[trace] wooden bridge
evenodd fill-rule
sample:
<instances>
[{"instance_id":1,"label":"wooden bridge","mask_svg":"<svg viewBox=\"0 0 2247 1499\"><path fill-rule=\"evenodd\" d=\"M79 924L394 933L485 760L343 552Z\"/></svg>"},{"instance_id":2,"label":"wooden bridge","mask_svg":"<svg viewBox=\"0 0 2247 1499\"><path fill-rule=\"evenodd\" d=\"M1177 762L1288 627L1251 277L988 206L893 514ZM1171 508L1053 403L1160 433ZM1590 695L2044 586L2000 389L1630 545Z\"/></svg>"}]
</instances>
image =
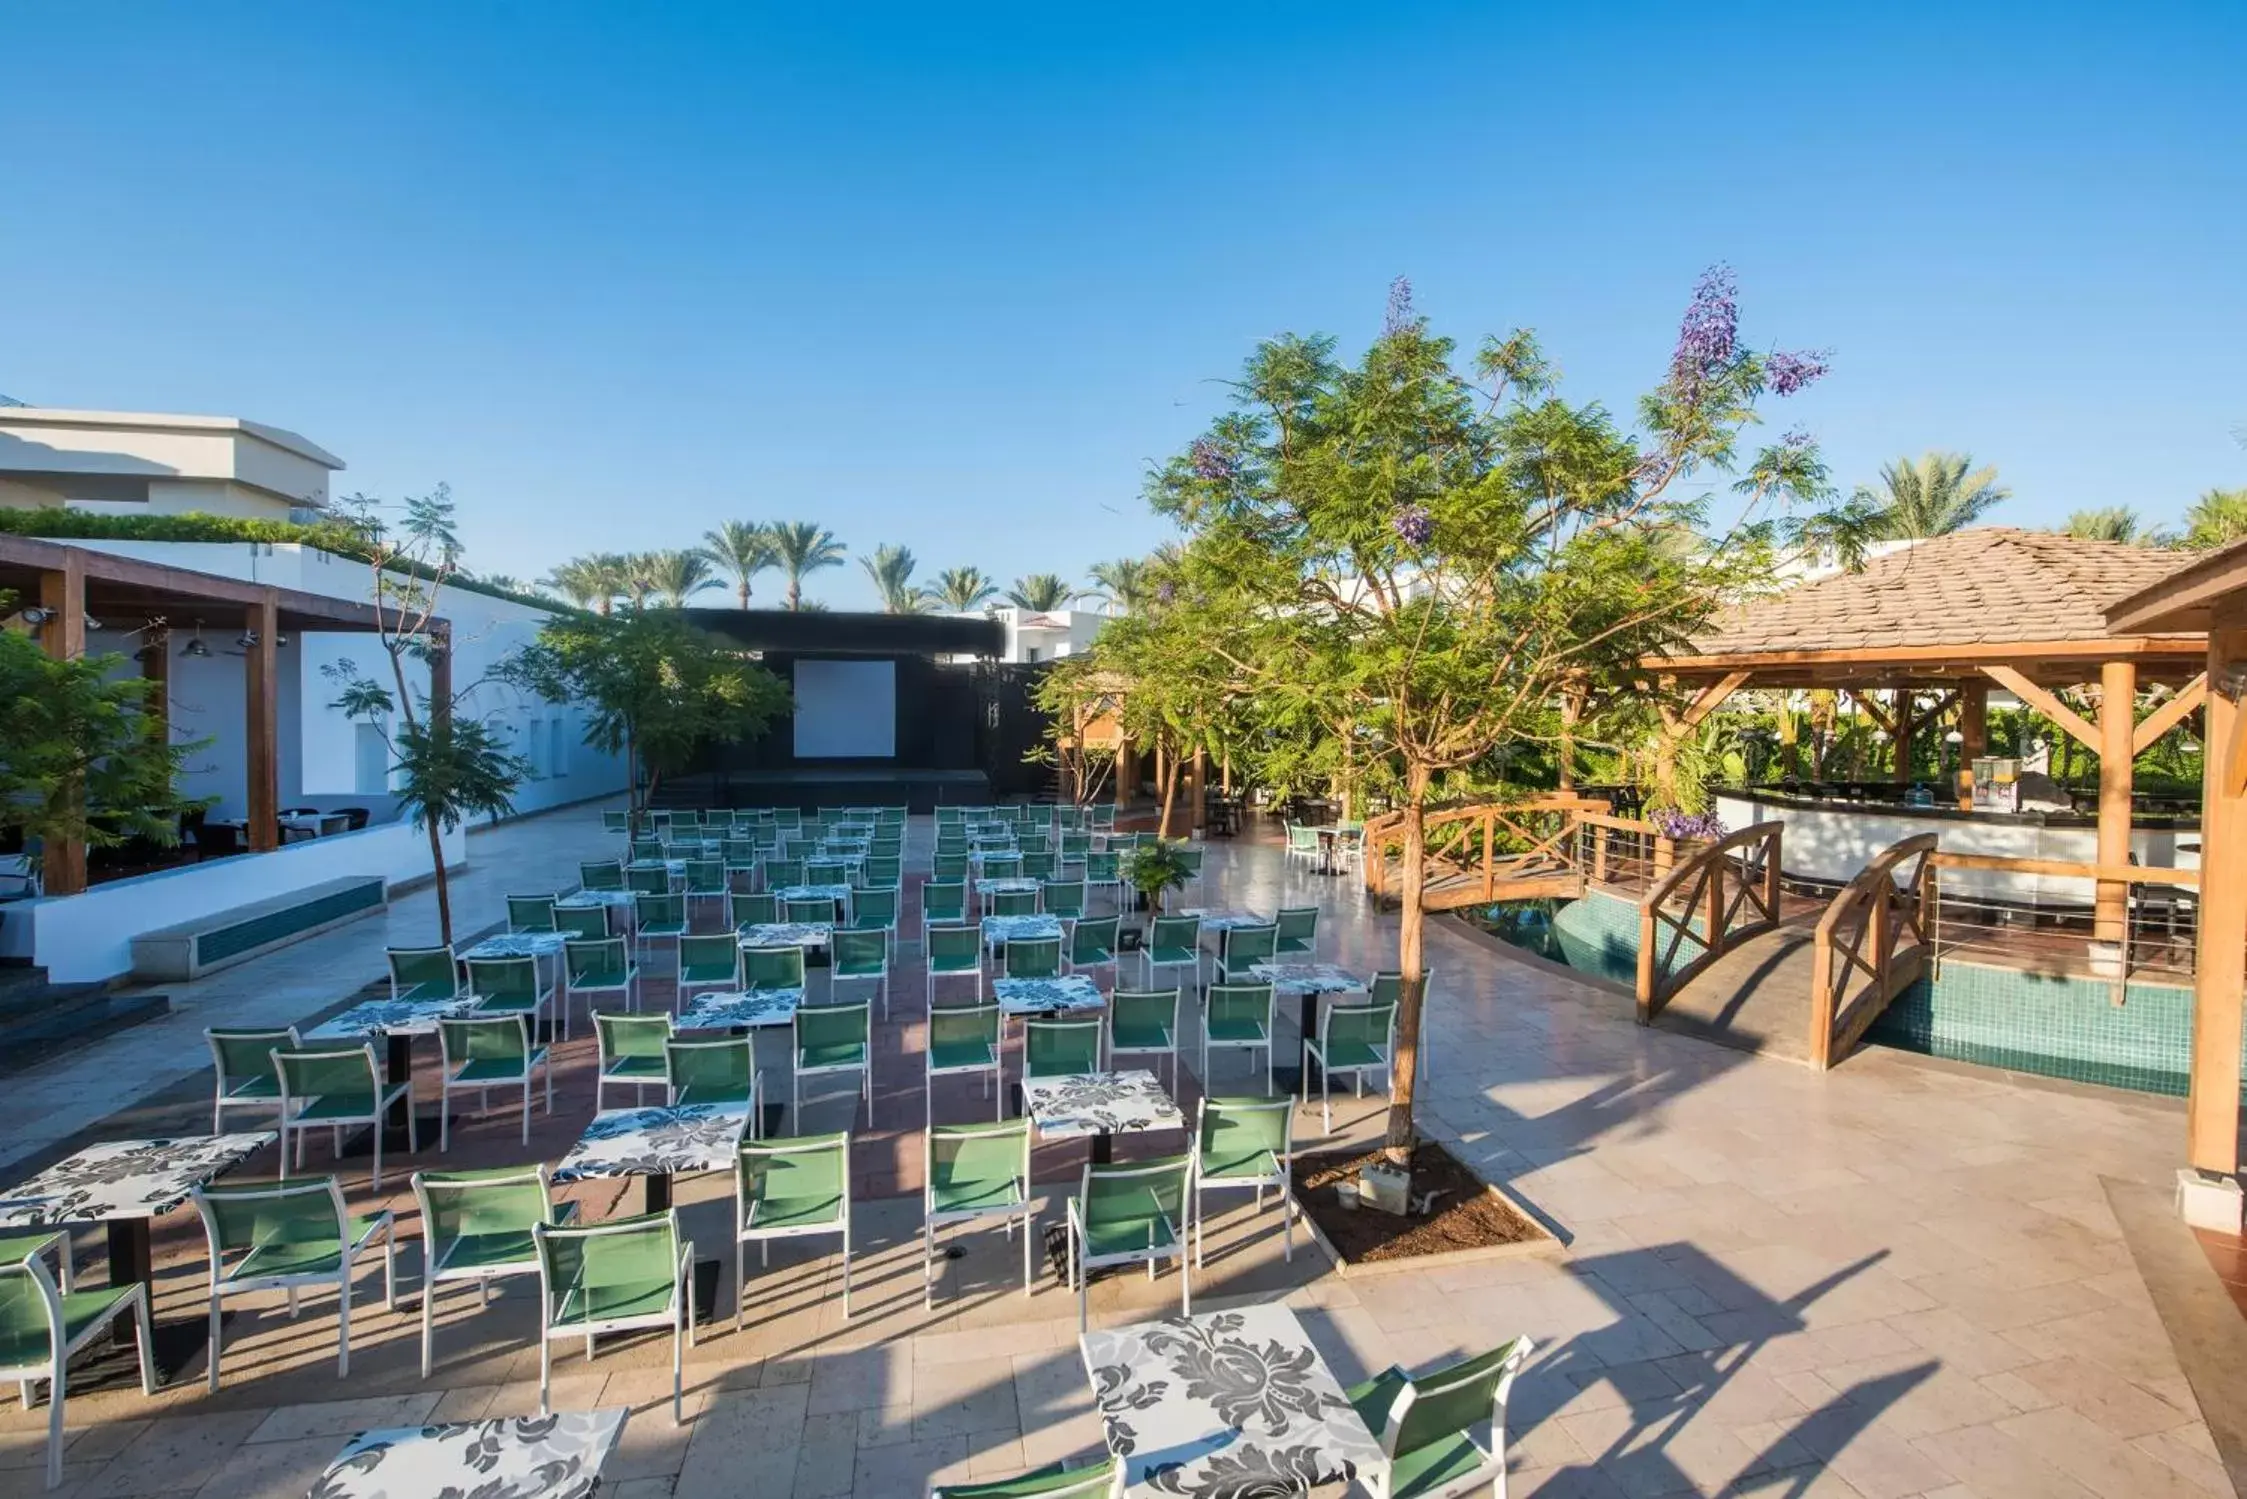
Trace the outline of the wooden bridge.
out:
<instances>
[{"instance_id":1,"label":"wooden bridge","mask_svg":"<svg viewBox=\"0 0 2247 1499\"><path fill-rule=\"evenodd\" d=\"M1595 891L1636 904L1639 923L1635 998L1640 1022L1825 1070L1847 1058L1890 1002L1936 968L1939 952L2045 971L2064 961L2080 964L2084 944L2078 936L2031 928L1995 927L1971 908L1943 927L1940 870L2004 872L2174 889L2195 884L2195 872L1943 854L1932 833L1909 838L1879 853L1846 885L1829 896L1791 893L1782 882L1783 822L1756 823L1713 842L1683 842L1665 837L1649 822L1613 817L1604 801L1558 793L1519 801L1444 808L1425 814L1424 910L1444 910L1540 898L1573 899ZM1402 815L1391 814L1367 823L1365 877L1369 894L1393 900L1402 871ZM2114 984L2118 1004L2132 969L2173 978L2179 963L2189 968L2190 932L2179 946L2172 906L2167 940L2150 931L2134 958L2127 932Z\"/></svg>"}]
</instances>

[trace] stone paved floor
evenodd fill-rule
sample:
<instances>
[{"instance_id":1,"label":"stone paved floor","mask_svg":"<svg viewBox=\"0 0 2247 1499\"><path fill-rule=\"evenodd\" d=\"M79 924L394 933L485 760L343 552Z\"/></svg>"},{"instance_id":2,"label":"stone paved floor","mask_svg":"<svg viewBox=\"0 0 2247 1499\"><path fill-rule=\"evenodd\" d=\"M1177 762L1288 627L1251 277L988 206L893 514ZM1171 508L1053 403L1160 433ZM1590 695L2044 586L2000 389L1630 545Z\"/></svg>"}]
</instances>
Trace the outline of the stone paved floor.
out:
<instances>
[{"instance_id":1,"label":"stone paved floor","mask_svg":"<svg viewBox=\"0 0 2247 1499\"><path fill-rule=\"evenodd\" d=\"M1618 1001L1438 922L1426 1127L1567 1232L1567 1256L1338 1279L1298 1242L1292 1264L1281 1257L1276 1214L1229 1206L1215 1222L1195 1304L1284 1297L1346 1380L1397 1361L1418 1366L1527 1332L1540 1350L1514 1397L1515 1495L2153 1496L2231 1493L2205 1425L2109 1206L2102 1179L2164 1189L2180 1146L2182 1112L2170 1102L2025 1084L1872 1050L1826 1077L1633 1025ZM915 1197L918 1175L920 981L908 965L878 1059L874 1130L860 1125L855 1316L843 1319L834 1259L801 1246L750 1272L746 1331L715 1325L689 1355L686 1424L669 1420L668 1344L650 1338L557 1357L556 1404L634 1408L606 1493L618 1496L912 1496L933 1478L1000 1474L1098 1448L1068 1294L1046 1277L1025 1297L1014 1250L995 1233L969 1233L923 1309ZM296 1321L252 1299L228 1330L223 1392L206 1395L197 1365L152 1401L133 1392L72 1397L69 1495L298 1496L352 1430L531 1408L537 1397L532 1298L510 1290L479 1311L470 1292L443 1301L435 1378L418 1378L415 1316L382 1312L372 1275L361 1278L350 1381L335 1378L333 1304L310 1299ZM1392 922L1369 915L1350 883L1288 872L1276 847L1242 841L1212 857L1216 899L1256 907L1313 899L1328 907L1325 955L1362 970L1383 959ZM588 1046L563 1046L556 1116L538 1116L528 1157L557 1158L591 1112ZM191 1214L160 1225L162 1310L188 1316L198 1309L203 1250ZM0 1413L0 1493L37 1493L44 1411ZM1129 1321L1175 1305L1177 1277L1118 1276L1095 1287L1094 1317ZM446 1166L525 1159L514 1114L499 1108L457 1136ZM706 1253L728 1234L727 1183L709 1178L682 1184L684 1219ZM131 1128L201 1113L193 1081L148 1084ZM1036 1169L1052 1222L1082 1147L1047 1146ZM1372 1099L1336 1102L1337 1133L1361 1139L1379 1123ZM564 880L591 813L572 842L566 813L541 835ZM966 1084L938 1096L939 1117L979 1117L983 1099ZM356 957L329 966L353 980L294 1000L327 1008L361 977ZM355 1207L370 1202L362 1158L341 1163ZM595 1216L618 1208L619 1190L572 1190ZM818 1107L806 1128L841 1127L846 1102ZM1316 1109L1300 1116L1299 1139L1320 1145ZM183 1074L200 1058L174 1054L160 1070Z\"/></svg>"}]
</instances>

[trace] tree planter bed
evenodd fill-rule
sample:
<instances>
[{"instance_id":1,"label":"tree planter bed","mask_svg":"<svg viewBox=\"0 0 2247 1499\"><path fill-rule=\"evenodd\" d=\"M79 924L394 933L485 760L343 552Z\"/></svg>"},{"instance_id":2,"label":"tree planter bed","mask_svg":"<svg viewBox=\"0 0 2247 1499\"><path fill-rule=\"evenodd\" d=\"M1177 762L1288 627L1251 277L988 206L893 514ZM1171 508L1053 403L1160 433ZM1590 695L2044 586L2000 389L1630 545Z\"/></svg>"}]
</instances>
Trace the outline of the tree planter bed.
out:
<instances>
[{"instance_id":1,"label":"tree planter bed","mask_svg":"<svg viewBox=\"0 0 2247 1499\"><path fill-rule=\"evenodd\" d=\"M1415 1150L1412 1173L1414 1193L1443 1191L1428 1213L1398 1216L1364 1205L1348 1210L1338 1203L1335 1187L1382 1157L1379 1150L1327 1152L1298 1155L1293 1165L1294 1192L1314 1239L1344 1277L1527 1255L1558 1255L1564 1245L1503 1189L1483 1181L1440 1145L1423 1141Z\"/></svg>"}]
</instances>

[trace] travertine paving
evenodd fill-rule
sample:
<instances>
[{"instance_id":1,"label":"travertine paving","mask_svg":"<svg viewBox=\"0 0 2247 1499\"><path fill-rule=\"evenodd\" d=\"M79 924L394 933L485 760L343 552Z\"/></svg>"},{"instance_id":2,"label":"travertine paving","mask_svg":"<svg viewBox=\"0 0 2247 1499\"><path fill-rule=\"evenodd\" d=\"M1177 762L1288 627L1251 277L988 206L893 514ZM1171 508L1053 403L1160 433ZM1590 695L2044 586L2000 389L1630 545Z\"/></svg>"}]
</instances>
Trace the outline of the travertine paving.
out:
<instances>
[{"instance_id":1,"label":"travertine paving","mask_svg":"<svg viewBox=\"0 0 2247 1499\"><path fill-rule=\"evenodd\" d=\"M1514 1399L1515 1495L2228 1495L2206 1427L2108 1205L2104 1178L2165 1189L2181 1141L2181 1110L2164 1101L2022 1084L1873 1050L1825 1077L1633 1025L1622 1003L1439 922L1429 944L1437 977L1424 1125L1566 1232L1569 1255L1338 1279L1304 1246L1282 1261L1276 1212L1220 1198L1195 1306L1285 1298L1345 1381L1398 1361L1415 1367L1527 1332L1540 1348ZM681 1178L682 1216L702 1252L725 1260L716 1321L687 1357L687 1423L671 1425L668 1342L653 1337L556 1352L556 1404L634 1408L602 1492L619 1496L909 1496L939 1477L998 1476L1099 1445L1075 1345L1074 1297L1046 1275L1024 1296L1018 1249L995 1229L950 1229L963 1257L940 1264L934 1309L924 1309L919 1243L921 982L911 957L892 978L892 1021L878 1027L873 1128L857 1115L855 1317L841 1317L838 1264L824 1247L775 1248L770 1270L750 1258L745 1331L732 1330L729 1182ZM300 1496L352 1431L532 1410L536 1400L535 1296L511 1286L482 1309L468 1290L441 1301L435 1377L419 1378L416 1306L383 1312L372 1273L361 1278L350 1381L335 1378L333 1301L311 1296L292 1322L276 1297L250 1299L228 1328L225 1389L206 1395L199 1361L153 1401L134 1391L71 1397L65 1494ZM1214 844L1207 903L1252 908L1315 902L1327 908L1320 957L1360 971L1389 960L1392 922L1367 912L1352 882L1286 869L1276 844ZM65 1061L76 1088L98 1071L116 1099L146 1092L133 1117L207 1129L207 1096L183 1079L202 1062L195 1002L170 1045ZM217 1005L331 1010L368 977L382 939L370 922L295 949L287 977L261 990L257 964L234 971ZM478 898L571 882L581 852L608 847L591 811L537 820L537 850ZM558 1160L592 1114L591 1053L583 1022L558 1057L556 1112L536 1117L528 1158ZM204 1253L191 1213L158 1227L162 1314L200 1314ZM0 1493L37 1493L46 1412L0 1412ZM1113 1276L1095 1286L1095 1318L1120 1323L1176 1306L1176 1274ZM457 1131L446 1166L522 1161L516 1114L495 1108ZM1086 1147L1058 1141L1036 1154L1045 1223L1055 1222ZM637 1208L639 1187L605 1180L567 1188L591 1216ZM979 1079L940 1082L937 1118L989 1117ZM1379 1101L1336 1095L1336 1133L1361 1138L1379 1125ZM843 1128L854 1103L842 1095L806 1111L806 1129ZM369 1204L363 1155L341 1162L355 1211ZM1176 1135L1122 1140L1119 1157L1178 1148ZM1217 1062L1228 1090L1262 1071L1237 1056ZM1298 1114L1299 1141L1322 1144L1316 1108ZM1190 1026L1181 1105L1196 1098ZM412 1242L411 1198L386 1193ZM82 1239L78 1254L98 1278L99 1239ZM418 1249L408 1250L405 1297L415 1294ZM308 1169L331 1169L320 1141Z\"/></svg>"}]
</instances>

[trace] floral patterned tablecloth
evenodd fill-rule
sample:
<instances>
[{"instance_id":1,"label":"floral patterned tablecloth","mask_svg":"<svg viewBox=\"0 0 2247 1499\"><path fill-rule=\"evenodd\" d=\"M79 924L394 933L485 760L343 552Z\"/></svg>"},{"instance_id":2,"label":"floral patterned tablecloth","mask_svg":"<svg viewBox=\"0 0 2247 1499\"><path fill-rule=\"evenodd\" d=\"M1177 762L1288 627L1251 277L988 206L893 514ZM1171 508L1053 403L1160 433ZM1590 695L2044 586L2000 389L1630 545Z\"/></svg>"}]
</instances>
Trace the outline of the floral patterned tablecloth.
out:
<instances>
[{"instance_id":1,"label":"floral patterned tablecloth","mask_svg":"<svg viewBox=\"0 0 2247 1499\"><path fill-rule=\"evenodd\" d=\"M1002 877L976 880L976 891L979 896L987 897L997 894L1034 894L1042 890L1043 882L1033 877Z\"/></svg>"},{"instance_id":2,"label":"floral patterned tablecloth","mask_svg":"<svg viewBox=\"0 0 2247 1499\"><path fill-rule=\"evenodd\" d=\"M622 1408L366 1431L353 1436L310 1490L310 1499L419 1499L423 1496L472 1495L479 1499L583 1499L596 1491L601 1467L618 1443L629 1410Z\"/></svg>"},{"instance_id":3,"label":"floral patterned tablecloth","mask_svg":"<svg viewBox=\"0 0 2247 1499\"><path fill-rule=\"evenodd\" d=\"M438 1021L470 1013L477 1001L473 995L464 995L449 999L398 1000L378 999L356 1004L305 1032L304 1041L354 1041L377 1035L435 1035Z\"/></svg>"},{"instance_id":4,"label":"floral patterned tablecloth","mask_svg":"<svg viewBox=\"0 0 2247 1499\"><path fill-rule=\"evenodd\" d=\"M613 907L628 908L632 906L635 899L634 891L598 889L594 890L580 890L569 895L558 898L555 903L557 910Z\"/></svg>"},{"instance_id":5,"label":"floral patterned tablecloth","mask_svg":"<svg viewBox=\"0 0 2247 1499\"><path fill-rule=\"evenodd\" d=\"M783 1026L791 1024L804 996L801 988L779 988L723 993L711 992L697 995L676 1022L677 1030L731 1029L737 1027Z\"/></svg>"},{"instance_id":6,"label":"floral patterned tablecloth","mask_svg":"<svg viewBox=\"0 0 2247 1499\"><path fill-rule=\"evenodd\" d=\"M1348 1402L1292 1310L1276 1303L1092 1331L1080 1336L1080 1348L1102 1417L1106 1446L1126 1463L1126 1494L1218 1499L1302 1493L1380 1470L1385 1461L1377 1442Z\"/></svg>"},{"instance_id":7,"label":"floral patterned tablecloth","mask_svg":"<svg viewBox=\"0 0 2247 1499\"><path fill-rule=\"evenodd\" d=\"M461 954L461 958L479 960L530 957L550 957L560 954L571 934L556 932L526 932L500 935L488 938Z\"/></svg>"},{"instance_id":8,"label":"floral patterned tablecloth","mask_svg":"<svg viewBox=\"0 0 2247 1499\"><path fill-rule=\"evenodd\" d=\"M832 923L745 923L736 930L742 947L762 948L799 947L825 949L830 943L834 929Z\"/></svg>"},{"instance_id":9,"label":"floral patterned tablecloth","mask_svg":"<svg viewBox=\"0 0 2247 1499\"><path fill-rule=\"evenodd\" d=\"M690 1104L686 1105L608 1110L597 1113L550 1179L556 1184L588 1179L646 1175L664 1175L731 1168L749 1120L748 1105Z\"/></svg>"},{"instance_id":10,"label":"floral patterned tablecloth","mask_svg":"<svg viewBox=\"0 0 2247 1499\"><path fill-rule=\"evenodd\" d=\"M1187 908L1178 914L1199 917L1202 924L1202 931L1205 936L1241 928L1273 925L1273 918L1252 911L1209 908Z\"/></svg>"},{"instance_id":11,"label":"floral patterned tablecloth","mask_svg":"<svg viewBox=\"0 0 2247 1499\"><path fill-rule=\"evenodd\" d=\"M987 946L998 947L1015 940L1028 941L1061 938L1063 934L1059 917L1040 914L985 917L981 923L983 939Z\"/></svg>"},{"instance_id":12,"label":"floral patterned tablecloth","mask_svg":"<svg viewBox=\"0 0 2247 1499\"><path fill-rule=\"evenodd\" d=\"M271 1130L204 1136L113 1141L86 1147L29 1180L0 1193L0 1229L31 1228L160 1216L183 1203L193 1188L211 1180L276 1139Z\"/></svg>"},{"instance_id":13,"label":"floral patterned tablecloth","mask_svg":"<svg viewBox=\"0 0 2247 1499\"><path fill-rule=\"evenodd\" d=\"M992 991L1002 1013L1008 1015L1042 1015L1102 1010L1106 1005L1105 997L1092 981L1078 974L1051 979L1001 978L992 981Z\"/></svg>"},{"instance_id":14,"label":"floral patterned tablecloth","mask_svg":"<svg viewBox=\"0 0 2247 1499\"><path fill-rule=\"evenodd\" d=\"M1021 1084L1025 1107L1042 1138L1064 1138L1185 1128L1185 1118L1152 1072L1129 1070L1026 1079Z\"/></svg>"},{"instance_id":15,"label":"floral patterned tablecloth","mask_svg":"<svg viewBox=\"0 0 2247 1499\"><path fill-rule=\"evenodd\" d=\"M1355 992L1367 989L1366 982L1337 965L1326 963L1255 963L1249 970L1256 979L1271 984L1278 993L1296 996L1315 993Z\"/></svg>"}]
</instances>

